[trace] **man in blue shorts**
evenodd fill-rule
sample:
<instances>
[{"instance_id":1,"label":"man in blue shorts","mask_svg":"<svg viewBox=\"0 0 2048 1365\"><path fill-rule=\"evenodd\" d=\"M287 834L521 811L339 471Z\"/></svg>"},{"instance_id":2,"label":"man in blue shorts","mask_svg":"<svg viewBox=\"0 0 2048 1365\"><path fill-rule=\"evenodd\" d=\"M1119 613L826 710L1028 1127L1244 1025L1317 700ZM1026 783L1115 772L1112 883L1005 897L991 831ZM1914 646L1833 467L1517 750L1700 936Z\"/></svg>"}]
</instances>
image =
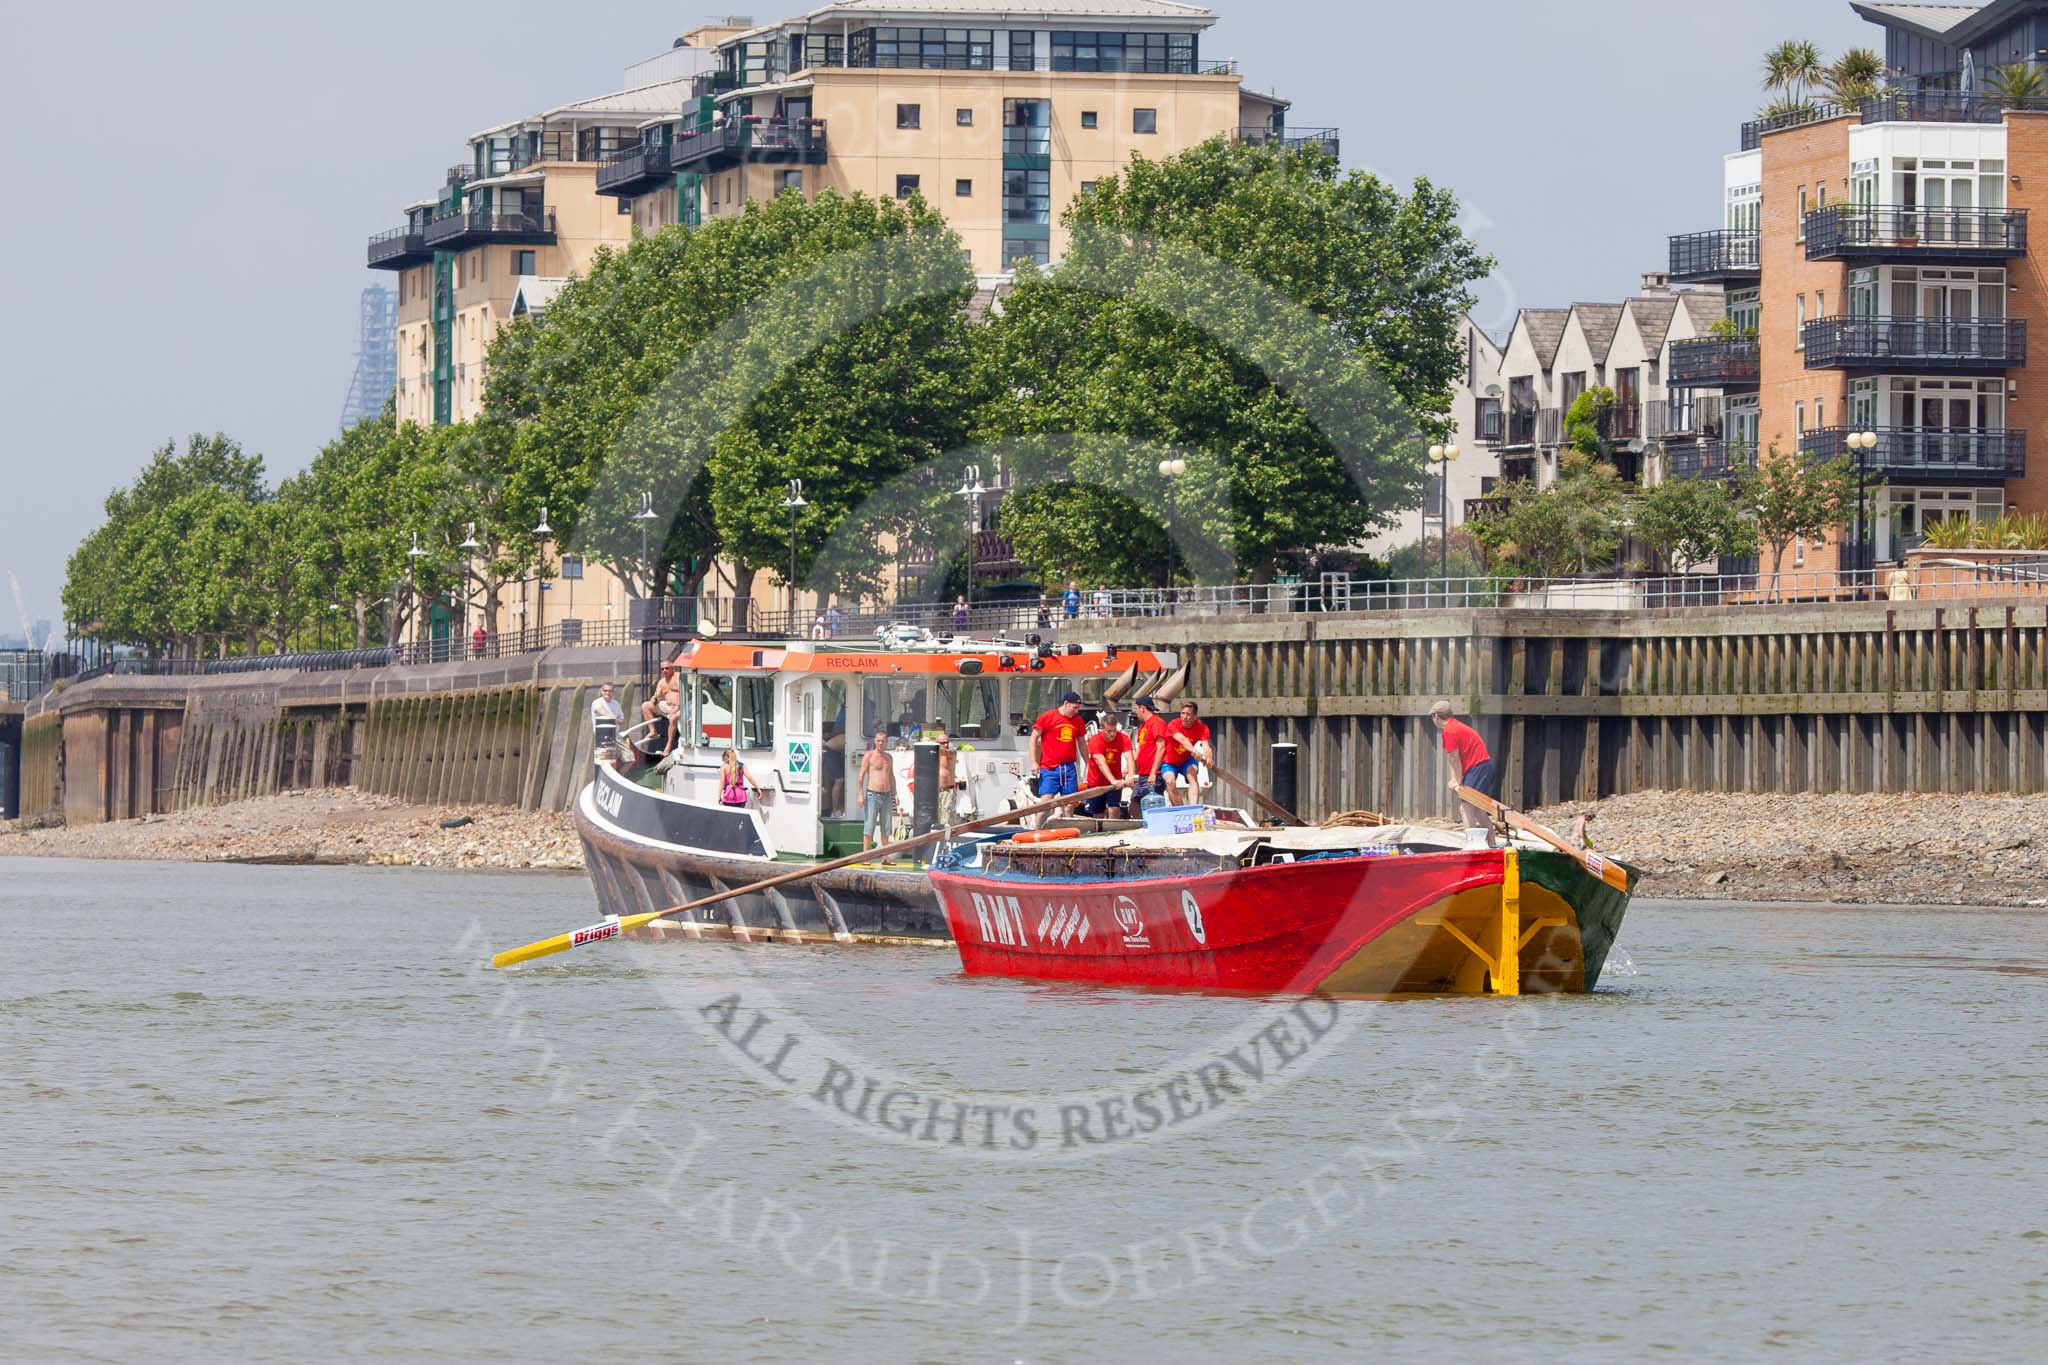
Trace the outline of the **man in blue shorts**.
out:
<instances>
[{"instance_id":1,"label":"man in blue shorts","mask_svg":"<svg viewBox=\"0 0 2048 1365\"><path fill-rule=\"evenodd\" d=\"M1034 724L1031 739L1031 766L1036 775L1036 791L1041 798L1074 793L1079 790L1079 749L1084 730L1081 714L1082 698L1070 690L1055 708L1044 713Z\"/></svg>"}]
</instances>

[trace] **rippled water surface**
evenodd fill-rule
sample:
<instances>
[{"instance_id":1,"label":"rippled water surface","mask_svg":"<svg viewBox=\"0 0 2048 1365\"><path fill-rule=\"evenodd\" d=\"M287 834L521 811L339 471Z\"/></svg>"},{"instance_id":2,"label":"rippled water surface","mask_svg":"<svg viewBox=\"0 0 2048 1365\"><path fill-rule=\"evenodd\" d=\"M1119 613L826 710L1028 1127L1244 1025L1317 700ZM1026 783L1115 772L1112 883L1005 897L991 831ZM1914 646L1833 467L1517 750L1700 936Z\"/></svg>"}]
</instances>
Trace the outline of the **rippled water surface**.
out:
<instances>
[{"instance_id":1,"label":"rippled water surface","mask_svg":"<svg viewBox=\"0 0 2048 1365\"><path fill-rule=\"evenodd\" d=\"M607 943L508 974L476 970L487 953L592 919L588 886L574 877L0 861L0 1357L44 1358L867 1359L1698 1357L2022 1359L2048 1354L2048 917L2025 912L1748 909L1636 905L1602 991L1578 998L1345 1003L1336 1021L1254 1000L1155 996L962 979L949 953ZM1235 1075L1205 1100L1202 1059ZM1141 1141L1138 1094L1167 1116ZM1017 1152L1021 1110L1040 1140Z\"/></svg>"}]
</instances>

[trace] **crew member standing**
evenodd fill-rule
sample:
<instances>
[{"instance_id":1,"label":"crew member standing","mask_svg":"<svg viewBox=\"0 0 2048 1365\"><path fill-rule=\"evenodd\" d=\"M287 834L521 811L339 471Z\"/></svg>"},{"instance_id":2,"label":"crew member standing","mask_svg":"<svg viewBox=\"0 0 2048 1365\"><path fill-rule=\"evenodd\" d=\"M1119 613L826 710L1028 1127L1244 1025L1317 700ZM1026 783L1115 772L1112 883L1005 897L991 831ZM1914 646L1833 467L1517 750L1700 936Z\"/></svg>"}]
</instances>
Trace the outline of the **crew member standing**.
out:
<instances>
[{"instance_id":1,"label":"crew member standing","mask_svg":"<svg viewBox=\"0 0 2048 1365\"><path fill-rule=\"evenodd\" d=\"M1087 740L1088 764L1086 786L1116 785L1120 790L1090 799L1081 808L1083 814L1096 817L1131 818L1132 786L1134 779L1132 738L1122 729L1120 714L1111 707L1100 714L1100 729Z\"/></svg>"},{"instance_id":2,"label":"crew member standing","mask_svg":"<svg viewBox=\"0 0 2048 1365\"><path fill-rule=\"evenodd\" d=\"M1166 727L1165 751L1160 770L1163 779L1167 785L1169 800L1188 805L1200 797L1195 771L1196 763L1214 763L1210 729L1199 719L1197 703L1184 700L1178 717Z\"/></svg>"},{"instance_id":3,"label":"crew member standing","mask_svg":"<svg viewBox=\"0 0 2048 1365\"><path fill-rule=\"evenodd\" d=\"M1072 794L1079 790L1078 757L1084 727L1080 715L1082 698L1069 690L1055 708L1040 716L1033 726L1030 759L1036 778L1036 793L1041 798Z\"/></svg>"},{"instance_id":4,"label":"crew member standing","mask_svg":"<svg viewBox=\"0 0 2048 1365\"><path fill-rule=\"evenodd\" d=\"M1450 786L1454 793L1461 786L1469 787L1496 801L1500 798L1498 776L1484 741L1474 728L1455 718L1453 705L1447 700L1439 700L1432 705L1428 716L1442 736L1442 746L1454 771ZM1485 812L1461 799L1460 806L1467 831L1481 834L1485 848L1494 846L1490 819Z\"/></svg>"},{"instance_id":5,"label":"crew member standing","mask_svg":"<svg viewBox=\"0 0 2048 1365\"><path fill-rule=\"evenodd\" d=\"M1164 778L1160 771L1165 752L1167 724L1159 715L1153 702L1141 698L1132 703L1138 726L1134 750L1135 770L1146 791L1165 797L1166 793Z\"/></svg>"}]
</instances>

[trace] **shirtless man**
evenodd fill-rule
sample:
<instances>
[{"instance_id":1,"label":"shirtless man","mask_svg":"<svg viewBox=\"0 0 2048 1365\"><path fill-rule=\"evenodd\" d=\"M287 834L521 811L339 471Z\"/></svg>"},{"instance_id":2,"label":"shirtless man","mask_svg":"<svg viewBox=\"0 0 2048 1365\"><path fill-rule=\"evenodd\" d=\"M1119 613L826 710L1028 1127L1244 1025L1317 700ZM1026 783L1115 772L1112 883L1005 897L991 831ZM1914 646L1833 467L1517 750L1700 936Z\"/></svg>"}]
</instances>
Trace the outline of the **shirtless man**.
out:
<instances>
[{"instance_id":1,"label":"shirtless man","mask_svg":"<svg viewBox=\"0 0 2048 1365\"><path fill-rule=\"evenodd\" d=\"M660 676L652 694L640 707L643 721L650 723L663 718L667 723L667 733L662 752L666 753L674 749L679 739L679 728L675 723L680 711L680 686L675 663L668 662L661 665Z\"/></svg>"},{"instance_id":2,"label":"shirtless man","mask_svg":"<svg viewBox=\"0 0 2048 1365\"><path fill-rule=\"evenodd\" d=\"M889 733L887 727L878 727L873 734L870 748L864 752L859 769L859 780L863 798L863 853L888 842L895 812L896 782L894 767L887 747Z\"/></svg>"}]
</instances>

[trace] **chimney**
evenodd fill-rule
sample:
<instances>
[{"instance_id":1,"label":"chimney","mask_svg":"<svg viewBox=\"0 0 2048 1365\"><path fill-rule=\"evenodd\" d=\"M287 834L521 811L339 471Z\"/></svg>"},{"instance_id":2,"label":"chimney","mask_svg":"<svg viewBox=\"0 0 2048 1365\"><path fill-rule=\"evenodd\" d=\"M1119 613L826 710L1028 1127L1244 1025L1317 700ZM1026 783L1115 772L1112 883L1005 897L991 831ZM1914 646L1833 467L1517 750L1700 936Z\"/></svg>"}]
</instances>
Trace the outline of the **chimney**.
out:
<instances>
[{"instance_id":1,"label":"chimney","mask_svg":"<svg viewBox=\"0 0 2048 1365\"><path fill-rule=\"evenodd\" d=\"M1646 295L1670 294L1671 290L1668 272L1662 271L1646 271L1641 274L1641 292Z\"/></svg>"}]
</instances>

